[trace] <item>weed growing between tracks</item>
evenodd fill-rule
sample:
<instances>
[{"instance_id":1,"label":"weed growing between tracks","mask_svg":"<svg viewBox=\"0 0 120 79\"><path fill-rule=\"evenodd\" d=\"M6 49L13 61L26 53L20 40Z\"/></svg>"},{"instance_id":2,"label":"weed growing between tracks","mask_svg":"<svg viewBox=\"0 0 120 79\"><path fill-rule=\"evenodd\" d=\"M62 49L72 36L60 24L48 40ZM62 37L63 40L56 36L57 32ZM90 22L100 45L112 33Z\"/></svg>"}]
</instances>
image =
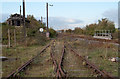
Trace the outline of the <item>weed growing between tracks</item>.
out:
<instances>
[{"instance_id":1,"label":"weed growing between tracks","mask_svg":"<svg viewBox=\"0 0 120 79\"><path fill-rule=\"evenodd\" d=\"M78 40L73 41L69 40L68 42L72 45L74 50L81 55L86 57L87 58L93 63L98 66L99 66L100 71L101 70L105 70L113 75L114 75L114 71L114 67L112 67L117 65L113 65L113 62L107 60L107 58L112 57L110 56L115 56L118 54L112 55L115 53L111 53L109 56L108 54L106 59L105 57L105 56L103 52L106 52L105 48L102 47L105 47L104 44L91 43L91 45L89 42L83 41L85 42L81 41L76 41ZM35 60L29 65L31 66L28 66L27 70L22 73L18 74L22 77L55 77L54 69L52 61L50 54L51 51L49 50L52 48L48 47L47 49L40 54L39 55L39 56L35 58ZM66 73L67 71L67 77L95 77L98 75L95 73L93 73L91 69L84 67L84 60L82 63L78 56L74 53L70 53L73 52L65 48L65 53L64 53L65 55L63 59L62 67L64 68L62 68ZM55 44L55 48L53 52L52 53L54 54L55 58L57 61L58 63L59 61L59 60L62 54L63 40L60 40L58 39ZM116 48L112 45L111 44L109 48L113 50L106 51L108 52L112 51L111 52L115 51ZM112 64L108 65L108 63L110 63L111 62ZM110 70L109 68L111 67L112 69ZM113 70L113 73L111 72L111 70L112 72ZM99 61L101 62L98 62Z\"/></svg>"},{"instance_id":2,"label":"weed growing between tracks","mask_svg":"<svg viewBox=\"0 0 120 79\"><path fill-rule=\"evenodd\" d=\"M54 70L52 61L50 55L50 47L48 48L37 57L31 64L25 72L25 74L21 77L54 77Z\"/></svg>"},{"instance_id":3,"label":"weed growing between tracks","mask_svg":"<svg viewBox=\"0 0 120 79\"><path fill-rule=\"evenodd\" d=\"M18 45L19 46L9 48L3 47L2 52L4 53L2 55L9 58L8 60L2 62L2 76L5 77L9 75L7 74L9 74L13 71L15 70L26 62L30 59L37 55L41 50L44 46L38 45L32 45L28 46Z\"/></svg>"},{"instance_id":4,"label":"weed growing between tracks","mask_svg":"<svg viewBox=\"0 0 120 79\"><path fill-rule=\"evenodd\" d=\"M74 41L76 40L73 40L68 42L72 45L75 50L76 48L76 52L77 50L79 54L86 57L87 58L92 62L97 65L100 69L100 70L104 70L113 75L114 76L118 76L118 64L117 62L113 62L109 60L110 58L114 57L118 57L118 46L111 44L107 43L109 44L99 43L93 43L95 42L91 43L92 42L81 40L83 41L78 40Z\"/></svg>"},{"instance_id":5,"label":"weed growing between tracks","mask_svg":"<svg viewBox=\"0 0 120 79\"><path fill-rule=\"evenodd\" d=\"M63 66L63 70L64 68L67 73L68 77L96 77L96 74L93 73L92 70L84 66L83 63L79 58L79 57L76 56L73 52L68 49L66 49L67 54L66 52L65 55L65 56L63 64L65 64Z\"/></svg>"}]
</instances>

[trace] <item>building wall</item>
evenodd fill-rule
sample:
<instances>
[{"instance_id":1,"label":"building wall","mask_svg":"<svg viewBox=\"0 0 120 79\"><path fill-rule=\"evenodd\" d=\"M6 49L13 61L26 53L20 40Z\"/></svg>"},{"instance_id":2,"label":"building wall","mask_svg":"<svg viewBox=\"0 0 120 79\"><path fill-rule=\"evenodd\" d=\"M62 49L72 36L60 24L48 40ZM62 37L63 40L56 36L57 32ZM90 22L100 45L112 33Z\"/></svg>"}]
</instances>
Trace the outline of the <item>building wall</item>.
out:
<instances>
[{"instance_id":1,"label":"building wall","mask_svg":"<svg viewBox=\"0 0 120 79\"><path fill-rule=\"evenodd\" d=\"M21 21L19 20L8 20L7 23L8 25L15 26L20 26L21 25Z\"/></svg>"}]
</instances>

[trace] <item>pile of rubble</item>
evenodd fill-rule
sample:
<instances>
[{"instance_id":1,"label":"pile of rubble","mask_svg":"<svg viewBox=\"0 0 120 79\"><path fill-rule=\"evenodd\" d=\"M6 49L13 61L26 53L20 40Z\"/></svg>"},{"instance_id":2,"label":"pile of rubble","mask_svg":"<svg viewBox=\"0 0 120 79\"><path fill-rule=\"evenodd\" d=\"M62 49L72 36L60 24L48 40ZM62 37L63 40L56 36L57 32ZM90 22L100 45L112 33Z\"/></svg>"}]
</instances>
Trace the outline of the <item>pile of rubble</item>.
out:
<instances>
[{"instance_id":1,"label":"pile of rubble","mask_svg":"<svg viewBox=\"0 0 120 79\"><path fill-rule=\"evenodd\" d=\"M118 62L120 59L119 57L113 57L109 59L110 61L114 62Z\"/></svg>"}]
</instances>

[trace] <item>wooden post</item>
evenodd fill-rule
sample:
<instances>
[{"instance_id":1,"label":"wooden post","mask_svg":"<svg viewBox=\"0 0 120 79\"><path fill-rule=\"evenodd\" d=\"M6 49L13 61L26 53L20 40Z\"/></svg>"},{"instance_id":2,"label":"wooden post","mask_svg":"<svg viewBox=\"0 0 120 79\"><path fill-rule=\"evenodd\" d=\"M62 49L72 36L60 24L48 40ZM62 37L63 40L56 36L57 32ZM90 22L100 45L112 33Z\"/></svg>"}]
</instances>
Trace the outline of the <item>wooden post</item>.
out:
<instances>
[{"instance_id":1,"label":"wooden post","mask_svg":"<svg viewBox=\"0 0 120 79\"><path fill-rule=\"evenodd\" d=\"M23 0L23 26L24 38L24 42L26 39L26 33L25 20L25 0Z\"/></svg>"},{"instance_id":2,"label":"wooden post","mask_svg":"<svg viewBox=\"0 0 120 79\"><path fill-rule=\"evenodd\" d=\"M42 23L42 15L41 17L41 25Z\"/></svg>"},{"instance_id":3,"label":"wooden post","mask_svg":"<svg viewBox=\"0 0 120 79\"><path fill-rule=\"evenodd\" d=\"M20 6L20 18L21 16L21 4Z\"/></svg>"},{"instance_id":4,"label":"wooden post","mask_svg":"<svg viewBox=\"0 0 120 79\"><path fill-rule=\"evenodd\" d=\"M21 4L20 6L20 27L22 27L22 21L21 10ZM20 29L20 36L21 42L23 38L22 37L22 30L24 29Z\"/></svg>"},{"instance_id":5,"label":"wooden post","mask_svg":"<svg viewBox=\"0 0 120 79\"><path fill-rule=\"evenodd\" d=\"M11 45L10 40L10 30L8 28L8 47L10 48Z\"/></svg>"},{"instance_id":6,"label":"wooden post","mask_svg":"<svg viewBox=\"0 0 120 79\"><path fill-rule=\"evenodd\" d=\"M105 43L107 43L106 46L106 52L105 57L107 60L107 56L108 52L107 50L108 44L106 39Z\"/></svg>"},{"instance_id":7,"label":"wooden post","mask_svg":"<svg viewBox=\"0 0 120 79\"><path fill-rule=\"evenodd\" d=\"M14 28L14 41L16 47L16 32Z\"/></svg>"},{"instance_id":8,"label":"wooden post","mask_svg":"<svg viewBox=\"0 0 120 79\"><path fill-rule=\"evenodd\" d=\"M48 24L48 3L46 3L46 8L47 20L47 28L46 37L50 38L49 37L49 33Z\"/></svg>"},{"instance_id":9,"label":"wooden post","mask_svg":"<svg viewBox=\"0 0 120 79\"><path fill-rule=\"evenodd\" d=\"M21 21L22 23L21 18L21 4L20 7L20 28L21 26Z\"/></svg>"},{"instance_id":10,"label":"wooden post","mask_svg":"<svg viewBox=\"0 0 120 79\"><path fill-rule=\"evenodd\" d=\"M47 17L47 33L48 31L48 3L46 3L46 7Z\"/></svg>"},{"instance_id":11,"label":"wooden post","mask_svg":"<svg viewBox=\"0 0 120 79\"><path fill-rule=\"evenodd\" d=\"M107 50L108 44L106 38L105 41L106 39L105 43L107 43L106 46L106 52L105 57L107 60L107 55L108 51ZM110 33L108 32L110 31L106 30L106 37L107 35L108 34Z\"/></svg>"}]
</instances>

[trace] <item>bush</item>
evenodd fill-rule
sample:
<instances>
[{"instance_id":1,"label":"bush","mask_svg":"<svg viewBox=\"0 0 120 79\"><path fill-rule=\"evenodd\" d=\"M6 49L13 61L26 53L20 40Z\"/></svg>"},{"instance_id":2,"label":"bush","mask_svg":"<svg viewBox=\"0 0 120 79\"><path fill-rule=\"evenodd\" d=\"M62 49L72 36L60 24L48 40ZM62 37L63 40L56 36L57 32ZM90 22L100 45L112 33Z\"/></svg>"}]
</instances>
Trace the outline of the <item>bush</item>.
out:
<instances>
[{"instance_id":1,"label":"bush","mask_svg":"<svg viewBox=\"0 0 120 79\"><path fill-rule=\"evenodd\" d=\"M13 33L13 29L14 31L15 27L7 25L6 23L2 23L2 43L4 44L8 44L8 28L10 31L11 39L13 39L14 38ZM11 42L13 42L12 40Z\"/></svg>"},{"instance_id":2,"label":"bush","mask_svg":"<svg viewBox=\"0 0 120 79\"><path fill-rule=\"evenodd\" d=\"M57 33L54 29L50 28L49 30L50 34L51 39L52 38L56 37Z\"/></svg>"},{"instance_id":3,"label":"bush","mask_svg":"<svg viewBox=\"0 0 120 79\"><path fill-rule=\"evenodd\" d=\"M49 41L48 37L47 39L44 33L42 33L36 32L35 36L31 37L28 37L27 40L27 46L32 45L41 45L42 46L47 45L45 44Z\"/></svg>"}]
</instances>

